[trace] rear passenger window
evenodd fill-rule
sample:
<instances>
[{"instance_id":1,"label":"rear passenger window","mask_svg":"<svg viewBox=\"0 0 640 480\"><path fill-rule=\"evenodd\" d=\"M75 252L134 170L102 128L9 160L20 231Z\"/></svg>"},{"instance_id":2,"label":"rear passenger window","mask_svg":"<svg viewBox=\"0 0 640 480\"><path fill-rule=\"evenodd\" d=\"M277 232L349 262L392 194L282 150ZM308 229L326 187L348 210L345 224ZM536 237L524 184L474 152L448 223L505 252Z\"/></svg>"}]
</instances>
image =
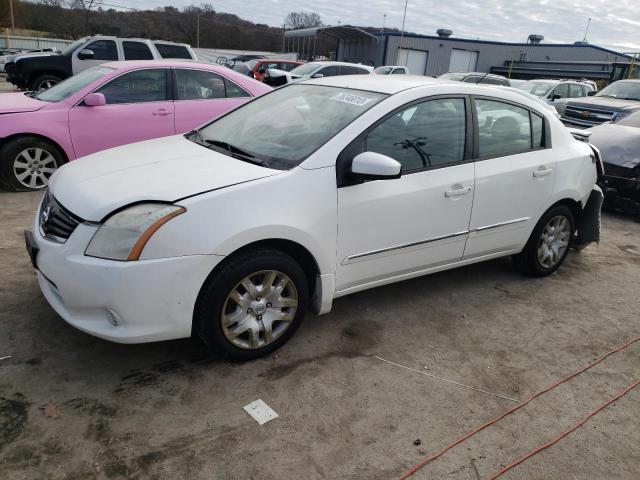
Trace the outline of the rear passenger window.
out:
<instances>
[{"instance_id":1,"label":"rear passenger window","mask_svg":"<svg viewBox=\"0 0 640 480\"><path fill-rule=\"evenodd\" d=\"M153 56L148 46L142 42L132 41L123 41L122 43L125 60L144 60L153 59Z\"/></svg>"},{"instance_id":2,"label":"rear passenger window","mask_svg":"<svg viewBox=\"0 0 640 480\"><path fill-rule=\"evenodd\" d=\"M532 149L540 148L545 146L544 139L544 121L543 117L532 112L531 114L532 136Z\"/></svg>"},{"instance_id":3,"label":"rear passenger window","mask_svg":"<svg viewBox=\"0 0 640 480\"><path fill-rule=\"evenodd\" d=\"M466 123L465 104L463 99L441 99L426 101L412 106L393 115L371 131L367 137L367 150L386 155L401 163L403 173L409 173L432 167L436 167L463 161L464 157L466 133Z\"/></svg>"},{"instance_id":4,"label":"rear passenger window","mask_svg":"<svg viewBox=\"0 0 640 480\"><path fill-rule=\"evenodd\" d=\"M242 97L251 97L251 94L233 82L225 78L224 80L226 88L227 97L233 98Z\"/></svg>"},{"instance_id":5,"label":"rear passenger window","mask_svg":"<svg viewBox=\"0 0 640 480\"><path fill-rule=\"evenodd\" d=\"M224 78L216 73L198 70L180 69L175 69L178 100L193 100L223 98L226 97Z\"/></svg>"},{"instance_id":6,"label":"rear passenger window","mask_svg":"<svg viewBox=\"0 0 640 480\"><path fill-rule=\"evenodd\" d=\"M532 141L531 124L529 110L521 107L497 101L477 99L475 103L477 115L479 142L478 148L480 157L497 156L505 156L525 152L531 149Z\"/></svg>"},{"instance_id":7,"label":"rear passenger window","mask_svg":"<svg viewBox=\"0 0 640 480\"><path fill-rule=\"evenodd\" d=\"M160 43L156 43L155 46L162 58L192 59L192 58L187 48L183 46L178 45L164 44Z\"/></svg>"}]
</instances>

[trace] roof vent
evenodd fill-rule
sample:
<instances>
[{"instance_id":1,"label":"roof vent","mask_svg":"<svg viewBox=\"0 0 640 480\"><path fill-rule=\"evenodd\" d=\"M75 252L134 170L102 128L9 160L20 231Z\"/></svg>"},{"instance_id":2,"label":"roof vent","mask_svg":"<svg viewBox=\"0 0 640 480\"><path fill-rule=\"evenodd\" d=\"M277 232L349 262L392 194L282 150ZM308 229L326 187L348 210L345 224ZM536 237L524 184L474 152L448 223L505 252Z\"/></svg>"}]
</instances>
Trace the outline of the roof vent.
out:
<instances>
[{"instance_id":1,"label":"roof vent","mask_svg":"<svg viewBox=\"0 0 640 480\"><path fill-rule=\"evenodd\" d=\"M574 45L588 45L590 44L586 41L576 41L575 40Z\"/></svg>"},{"instance_id":2,"label":"roof vent","mask_svg":"<svg viewBox=\"0 0 640 480\"><path fill-rule=\"evenodd\" d=\"M443 38L447 38L451 36L453 32L449 29L438 29L437 32L436 32L439 37Z\"/></svg>"},{"instance_id":3,"label":"roof vent","mask_svg":"<svg viewBox=\"0 0 640 480\"><path fill-rule=\"evenodd\" d=\"M544 40L544 36L542 35L534 34L530 34L528 37L528 43L533 44L539 44Z\"/></svg>"}]
</instances>

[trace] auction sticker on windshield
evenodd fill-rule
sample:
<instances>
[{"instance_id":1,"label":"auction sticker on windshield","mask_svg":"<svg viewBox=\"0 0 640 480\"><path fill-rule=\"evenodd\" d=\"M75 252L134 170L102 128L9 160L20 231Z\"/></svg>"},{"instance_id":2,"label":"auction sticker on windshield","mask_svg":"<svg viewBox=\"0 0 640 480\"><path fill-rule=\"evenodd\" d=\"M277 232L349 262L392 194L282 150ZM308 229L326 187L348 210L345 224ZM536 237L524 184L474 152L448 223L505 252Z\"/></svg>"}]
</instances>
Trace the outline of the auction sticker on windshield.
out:
<instances>
[{"instance_id":1,"label":"auction sticker on windshield","mask_svg":"<svg viewBox=\"0 0 640 480\"><path fill-rule=\"evenodd\" d=\"M338 101L345 103L358 106L363 106L370 102L373 99L368 97L352 94L342 92L337 94L330 99Z\"/></svg>"}]
</instances>

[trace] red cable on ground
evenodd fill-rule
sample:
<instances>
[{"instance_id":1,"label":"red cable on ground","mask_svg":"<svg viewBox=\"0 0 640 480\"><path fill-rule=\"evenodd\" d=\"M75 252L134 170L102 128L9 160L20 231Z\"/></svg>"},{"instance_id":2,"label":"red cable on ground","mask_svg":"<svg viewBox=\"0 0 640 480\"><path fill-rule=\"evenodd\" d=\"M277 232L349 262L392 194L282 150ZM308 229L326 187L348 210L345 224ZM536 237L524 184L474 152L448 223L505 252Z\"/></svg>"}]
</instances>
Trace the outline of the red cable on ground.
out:
<instances>
[{"instance_id":1,"label":"red cable on ground","mask_svg":"<svg viewBox=\"0 0 640 480\"><path fill-rule=\"evenodd\" d=\"M413 475L422 468L459 444L476 434L526 405L536 398L553 389L598 364L610 356L628 347L634 343L640 341L640 337L637 337L603 355L593 362L577 370L563 378L553 383L544 389L534 394L521 403L459 438L436 453L428 457L402 475L401 480L405 480Z\"/></svg>"},{"instance_id":2,"label":"red cable on ground","mask_svg":"<svg viewBox=\"0 0 640 480\"><path fill-rule=\"evenodd\" d=\"M491 477L489 480L494 480L516 466L520 464L541 451L548 448L577 429L602 410L612 403L619 399L640 384L640 380L639 380L630 385L617 395L598 407L569 429L563 432L552 440L534 449L525 455L503 468Z\"/></svg>"}]
</instances>

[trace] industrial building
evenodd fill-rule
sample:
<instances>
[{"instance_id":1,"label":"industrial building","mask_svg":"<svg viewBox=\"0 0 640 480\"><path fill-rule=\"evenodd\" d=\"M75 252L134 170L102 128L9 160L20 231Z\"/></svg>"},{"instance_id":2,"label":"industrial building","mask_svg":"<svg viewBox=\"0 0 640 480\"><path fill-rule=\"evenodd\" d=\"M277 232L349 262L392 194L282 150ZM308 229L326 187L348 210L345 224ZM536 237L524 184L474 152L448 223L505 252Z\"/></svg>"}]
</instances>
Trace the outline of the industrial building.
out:
<instances>
[{"instance_id":1,"label":"industrial building","mask_svg":"<svg viewBox=\"0 0 640 480\"><path fill-rule=\"evenodd\" d=\"M440 29L435 36L395 32L371 32L355 27L345 25L286 31L284 46L286 52L297 52L301 58L315 57L317 45L333 40L336 52L332 55L336 60L377 66L384 65L407 65L413 74L437 76L447 72L460 72L473 71L497 73L514 78L562 77L567 78L587 78L607 80L637 76L637 70L634 57L584 42L577 42L573 44L552 44L543 42L544 38L539 35L529 35L528 43L515 43L455 38L450 30Z\"/></svg>"}]
</instances>

